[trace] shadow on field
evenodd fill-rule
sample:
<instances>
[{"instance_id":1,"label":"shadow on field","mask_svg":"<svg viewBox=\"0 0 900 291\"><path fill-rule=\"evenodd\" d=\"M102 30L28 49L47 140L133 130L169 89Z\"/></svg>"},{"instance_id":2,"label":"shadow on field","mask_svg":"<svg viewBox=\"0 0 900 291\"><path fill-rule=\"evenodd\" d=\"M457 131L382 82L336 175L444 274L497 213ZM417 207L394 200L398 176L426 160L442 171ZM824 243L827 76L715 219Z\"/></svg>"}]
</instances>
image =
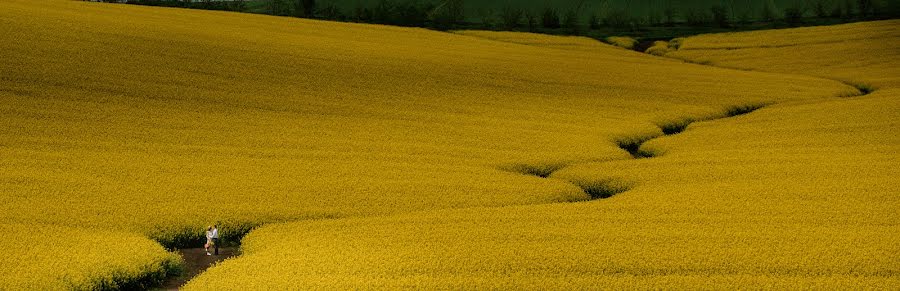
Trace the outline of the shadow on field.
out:
<instances>
[{"instance_id":1,"label":"shadow on field","mask_svg":"<svg viewBox=\"0 0 900 291\"><path fill-rule=\"evenodd\" d=\"M502 167L501 166L501 170L517 173L534 176L542 178L549 178L554 172L567 166L567 164L561 163L535 164L526 164L515 164Z\"/></svg>"},{"instance_id":2,"label":"shadow on field","mask_svg":"<svg viewBox=\"0 0 900 291\"><path fill-rule=\"evenodd\" d=\"M579 187L590 196L590 200L606 199L620 193L626 192L632 188L632 186L622 181L610 180L604 180L600 181L574 182L572 183Z\"/></svg>"},{"instance_id":3,"label":"shadow on field","mask_svg":"<svg viewBox=\"0 0 900 291\"><path fill-rule=\"evenodd\" d=\"M621 149L629 153L634 159L651 158L656 156L656 154L652 152L642 150L641 145L646 142L655 138L660 137L657 135L645 136L641 136L629 137L619 139L615 141L616 145Z\"/></svg>"},{"instance_id":4,"label":"shadow on field","mask_svg":"<svg viewBox=\"0 0 900 291\"><path fill-rule=\"evenodd\" d=\"M841 96L844 97L858 97L867 95L875 91L877 89L869 84L855 82L839 80L845 84L846 84L855 88L859 91L857 94L852 94L845 96Z\"/></svg>"}]
</instances>

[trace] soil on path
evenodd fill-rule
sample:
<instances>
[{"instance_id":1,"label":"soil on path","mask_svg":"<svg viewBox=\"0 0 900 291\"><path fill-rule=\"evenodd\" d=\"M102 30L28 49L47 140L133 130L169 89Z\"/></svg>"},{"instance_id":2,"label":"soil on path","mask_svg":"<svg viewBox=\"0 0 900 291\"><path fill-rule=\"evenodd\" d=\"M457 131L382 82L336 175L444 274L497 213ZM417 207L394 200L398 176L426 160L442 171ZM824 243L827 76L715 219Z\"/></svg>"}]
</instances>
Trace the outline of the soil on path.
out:
<instances>
[{"instance_id":1,"label":"soil on path","mask_svg":"<svg viewBox=\"0 0 900 291\"><path fill-rule=\"evenodd\" d=\"M202 248L179 249L178 251L184 260L184 269L181 275L176 277L171 277L166 280L160 288L162 290L177 290L188 281L216 263L231 257L238 255L238 247L219 247L219 255L206 255L206 251Z\"/></svg>"}]
</instances>

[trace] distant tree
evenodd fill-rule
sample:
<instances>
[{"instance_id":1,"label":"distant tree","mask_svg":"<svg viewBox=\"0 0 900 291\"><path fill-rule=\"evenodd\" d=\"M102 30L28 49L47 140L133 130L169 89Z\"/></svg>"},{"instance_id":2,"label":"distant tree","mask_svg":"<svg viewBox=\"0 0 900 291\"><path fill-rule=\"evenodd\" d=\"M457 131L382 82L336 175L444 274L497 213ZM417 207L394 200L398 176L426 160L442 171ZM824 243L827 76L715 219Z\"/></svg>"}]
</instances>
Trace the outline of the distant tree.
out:
<instances>
[{"instance_id":1,"label":"distant tree","mask_svg":"<svg viewBox=\"0 0 900 291\"><path fill-rule=\"evenodd\" d=\"M378 2L372 10L372 21L376 23L397 25L399 23L398 18L399 6L390 0L379 0Z\"/></svg>"},{"instance_id":2,"label":"distant tree","mask_svg":"<svg viewBox=\"0 0 900 291\"><path fill-rule=\"evenodd\" d=\"M875 15L875 4L873 0L857 0L857 3L858 15L863 18L868 17ZM898 0L894 0L892 1L896 1Z\"/></svg>"},{"instance_id":3,"label":"distant tree","mask_svg":"<svg viewBox=\"0 0 900 291\"><path fill-rule=\"evenodd\" d=\"M379 0L378 2L372 10L372 21L376 23L384 24L397 25L403 25L404 20L401 20L401 15L403 8L403 4L399 4L394 2L390 0Z\"/></svg>"},{"instance_id":4,"label":"distant tree","mask_svg":"<svg viewBox=\"0 0 900 291\"><path fill-rule=\"evenodd\" d=\"M306 17L304 13L303 12L302 0L291 0L292 12L292 16L300 18L305 17Z\"/></svg>"},{"instance_id":5,"label":"distant tree","mask_svg":"<svg viewBox=\"0 0 900 291\"><path fill-rule=\"evenodd\" d=\"M540 25L538 21L538 17L533 12L527 11L524 14L525 22L529 31L532 32L536 32L540 29L539 28Z\"/></svg>"},{"instance_id":6,"label":"distant tree","mask_svg":"<svg viewBox=\"0 0 900 291\"><path fill-rule=\"evenodd\" d=\"M817 18L825 18L829 16L829 12L826 5L825 0L819 0L815 2L813 10Z\"/></svg>"},{"instance_id":7,"label":"distant tree","mask_svg":"<svg viewBox=\"0 0 900 291\"><path fill-rule=\"evenodd\" d=\"M551 7L547 7L544 11L542 15L542 24L544 28L553 29L560 28L561 24L560 23L560 18L558 13L555 9Z\"/></svg>"},{"instance_id":8,"label":"distant tree","mask_svg":"<svg viewBox=\"0 0 900 291\"><path fill-rule=\"evenodd\" d=\"M855 14L853 1L851 0L845 0L844 2L843 17L846 19L852 19Z\"/></svg>"},{"instance_id":9,"label":"distant tree","mask_svg":"<svg viewBox=\"0 0 900 291\"><path fill-rule=\"evenodd\" d=\"M841 5L833 5L832 11L829 15L833 18L839 18L843 17L843 11Z\"/></svg>"},{"instance_id":10,"label":"distant tree","mask_svg":"<svg viewBox=\"0 0 900 291\"><path fill-rule=\"evenodd\" d=\"M372 11L370 8L362 6L358 6L353 10L352 20L356 22L367 23L372 22Z\"/></svg>"},{"instance_id":11,"label":"distant tree","mask_svg":"<svg viewBox=\"0 0 900 291\"><path fill-rule=\"evenodd\" d=\"M731 26L729 19L728 10L725 6L719 5L713 5L710 10L713 18L713 22L720 27L727 28Z\"/></svg>"},{"instance_id":12,"label":"distant tree","mask_svg":"<svg viewBox=\"0 0 900 291\"><path fill-rule=\"evenodd\" d=\"M802 23L803 17L804 12L802 8L796 5L791 7L786 8L784 12L784 18L785 22L792 26L796 26Z\"/></svg>"},{"instance_id":13,"label":"distant tree","mask_svg":"<svg viewBox=\"0 0 900 291\"><path fill-rule=\"evenodd\" d=\"M677 15L677 11L675 7L670 4L671 5L667 6L663 12L665 24L668 26L673 26L676 22Z\"/></svg>"},{"instance_id":14,"label":"distant tree","mask_svg":"<svg viewBox=\"0 0 900 291\"><path fill-rule=\"evenodd\" d=\"M463 0L446 0L446 4L448 13L447 13L450 24L454 25L462 23L465 17L464 2Z\"/></svg>"},{"instance_id":15,"label":"distant tree","mask_svg":"<svg viewBox=\"0 0 900 291\"><path fill-rule=\"evenodd\" d=\"M580 30L580 25L581 21L580 20L583 10L585 6L586 0L579 0L573 8L567 12L566 16L563 22L565 26L567 26L572 34L578 34Z\"/></svg>"},{"instance_id":16,"label":"distant tree","mask_svg":"<svg viewBox=\"0 0 900 291\"><path fill-rule=\"evenodd\" d=\"M885 15L892 18L896 18L900 17L900 1L888 1L887 4L889 4L885 8Z\"/></svg>"},{"instance_id":17,"label":"distant tree","mask_svg":"<svg viewBox=\"0 0 900 291\"><path fill-rule=\"evenodd\" d=\"M778 18L777 13L777 8L772 0L764 0L762 5L762 9L760 15L761 20L770 22L774 21Z\"/></svg>"},{"instance_id":18,"label":"distant tree","mask_svg":"<svg viewBox=\"0 0 900 291\"><path fill-rule=\"evenodd\" d=\"M336 20L344 20L347 18L341 10L334 3L330 3L319 10L318 12L320 16L325 19Z\"/></svg>"},{"instance_id":19,"label":"distant tree","mask_svg":"<svg viewBox=\"0 0 900 291\"><path fill-rule=\"evenodd\" d=\"M747 24L751 23L755 20L754 16L754 12L751 7L747 7L746 9L743 9L737 18L737 21L742 24Z\"/></svg>"},{"instance_id":20,"label":"distant tree","mask_svg":"<svg viewBox=\"0 0 900 291\"><path fill-rule=\"evenodd\" d=\"M396 6L396 14L397 19L394 21L397 25L415 27L425 26L428 19L427 11L431 10L433 8L427 5L424 6L414 1L410 1L401 3Z\"/></svg>"},{"instance_id":21,"label":"distant tree","mask_svg":"<svg viewBox=\"0 0 900 291\"><path fill-rule=\"evenodd\" d=\"M294 2L293 12L295 17L314 18L315 16L315 12L316 0L293 0Z\"/></svg>"},{"instance_id":22,"label":"distant tree","mask_svg":"<svg viewBox=\"0 0 900 291\"><path fill-rule=\"evenodd\" d=\"M627 13L623 10L614 10L608 12L604 21L605 25L609 27L621 28L625 28L630 27L633 22Z\"/></svg>"},{"instance_id":23,"label":"distant tree","mask_svg":"<svg viewBox=\"0 0 900 291\"><path fill-rule=\"evenodd\" d=\"M302 9L305 16L311 18L315 17L316 7L316 0L300 0L300 1L302 5Z\"/></svg>"},{"instance_id":24,"label":"distant tree","mask_svg":"<svg viewBox=\"0 0 900 291\"><path fill-rule=\"evenodd\" d=\"M516 7L512 5L507 4L501 11L501 17L503 25L506 29L515 29L520 25L522 17L524 12L522 8Z\"/></svg>"},{"instance_id":25,"label":"distant tree","mask_svg":"<svg viewBox=\"0 0 900 291\"><path fill-rule=\"evenodd\" d=\"M425 12L432 28L441 29L449 29L456 25L461 24L465 19L464 0L440 0L437 5Z\"/></svg>"},{"instance_id":26,"label":"distant tree","mask_svg":"<svg viewBox=\"0 0 900 291\"><path fill-rule=\"evenodd\" d=\"M480 19L480 24L483 29L493 29L497 26L499 22L502 22L502 19L496 19L495 16L496 16L493 10L489 8L483 8L476 11L479 21Z\"/></svg>"},{"instance_id":27,"label":"distant tree","mask_svg":"<svg viewBox=\"0 0 900 291\"><path fill-rule=\"evenodd\" d=\"M578 15L577 11L573 9L574 10L568 10L563 17L561 26L565 28L568 33L573 34L579 34L579 26Z\"/></svg>"},{"instance_id":28,"label":"distant tree","mask_svg":"<svg viewBox=\"0 0 900 291\"><path fill-rule=\"evenodd\" d=\"M706 25L709 21L709 16L704 10L690 9L685 14L685 20L689 25L694 26L702 26Z\"/></svg>"},{"instance_id":29,"label":"distant tree","mask_svg":"<svg viewBox=\"0 0 900 291\"><path fill-rule=\"evenodd\" d=\"M269 5L269 10L271 15L283 16L287 16L291 14L290 4L286 0L270 0Z\"/></svg>"},{"instance_id":30,"label":"distant tree","mask_svg":"<svg viewBox=\"0 0 900 291\"><path fill-rule=\"evenodd\" d=\"M600 23L601 21L599 16L594 12L592 12L589 16L588 21L588 25L589 29L596 30L594 29L599 29L601 24Z\"/></svg>"},{"instance_id":31,"label":"distant tree","mask_svg":"<svg viewBox=\"0 0 900 291\"><path fill-rule=\"evenodd\" d=\"M233 11L242 12L246 12L247 10L247 6L245 0L237 0L229 3L229 5L228 10Z\"/></svg>"},{"instance_id":32,"label":"distant tree","mask_svg":"<svg viewBox=\"0 0 900 291\"><path fill-rule=\"evenodd\" d=\"M649 11L647 17L647 23L651 25L652 26L658 26L664 23L664 17L661 12L654 10L653 11Z\"/></svg>"}]
</instances>

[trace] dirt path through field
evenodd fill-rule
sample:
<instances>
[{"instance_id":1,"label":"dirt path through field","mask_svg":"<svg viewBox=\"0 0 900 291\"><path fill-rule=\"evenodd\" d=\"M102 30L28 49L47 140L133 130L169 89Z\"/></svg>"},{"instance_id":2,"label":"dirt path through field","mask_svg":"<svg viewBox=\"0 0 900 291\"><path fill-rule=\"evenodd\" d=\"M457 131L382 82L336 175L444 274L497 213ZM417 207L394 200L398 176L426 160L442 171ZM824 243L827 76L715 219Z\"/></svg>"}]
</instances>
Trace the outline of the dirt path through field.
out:
<instances>
[{"instance_id":1,"label":"dirt path through field","mask_svg":"<svg viewBox=\"0 0 900 291\"><path fill-rule=\"evenodd\" d=\"M184 260L184 269L182 275L177 277L171 277L166 280L160 288L160 290L177 290L188 281L201 273L216 263L238 255L238 247L219 247L219 255L215 255L207 256L205 250L202 248L179 249L178 251Z\"/></svg>"}]
</instances>

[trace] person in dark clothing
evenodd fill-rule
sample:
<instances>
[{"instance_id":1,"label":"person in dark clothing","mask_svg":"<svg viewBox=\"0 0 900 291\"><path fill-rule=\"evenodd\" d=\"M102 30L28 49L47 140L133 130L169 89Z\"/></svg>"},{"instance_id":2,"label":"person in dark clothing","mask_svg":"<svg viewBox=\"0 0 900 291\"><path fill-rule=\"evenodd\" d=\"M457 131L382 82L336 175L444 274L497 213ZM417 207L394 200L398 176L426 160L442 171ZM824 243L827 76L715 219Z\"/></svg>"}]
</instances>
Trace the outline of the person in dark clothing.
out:
<instances>
[{"instance_id":1,"label":"person in dark clothing","mask_svg":"<svg viewBox=\"0 0 900 291\"><path fill-rule=\"evenodd\" d=\"M219 255L219 234L218 232L217 225L214 225L211 231L211 237L214 248L214 255Z\"/></svg>"}]
</instances>

